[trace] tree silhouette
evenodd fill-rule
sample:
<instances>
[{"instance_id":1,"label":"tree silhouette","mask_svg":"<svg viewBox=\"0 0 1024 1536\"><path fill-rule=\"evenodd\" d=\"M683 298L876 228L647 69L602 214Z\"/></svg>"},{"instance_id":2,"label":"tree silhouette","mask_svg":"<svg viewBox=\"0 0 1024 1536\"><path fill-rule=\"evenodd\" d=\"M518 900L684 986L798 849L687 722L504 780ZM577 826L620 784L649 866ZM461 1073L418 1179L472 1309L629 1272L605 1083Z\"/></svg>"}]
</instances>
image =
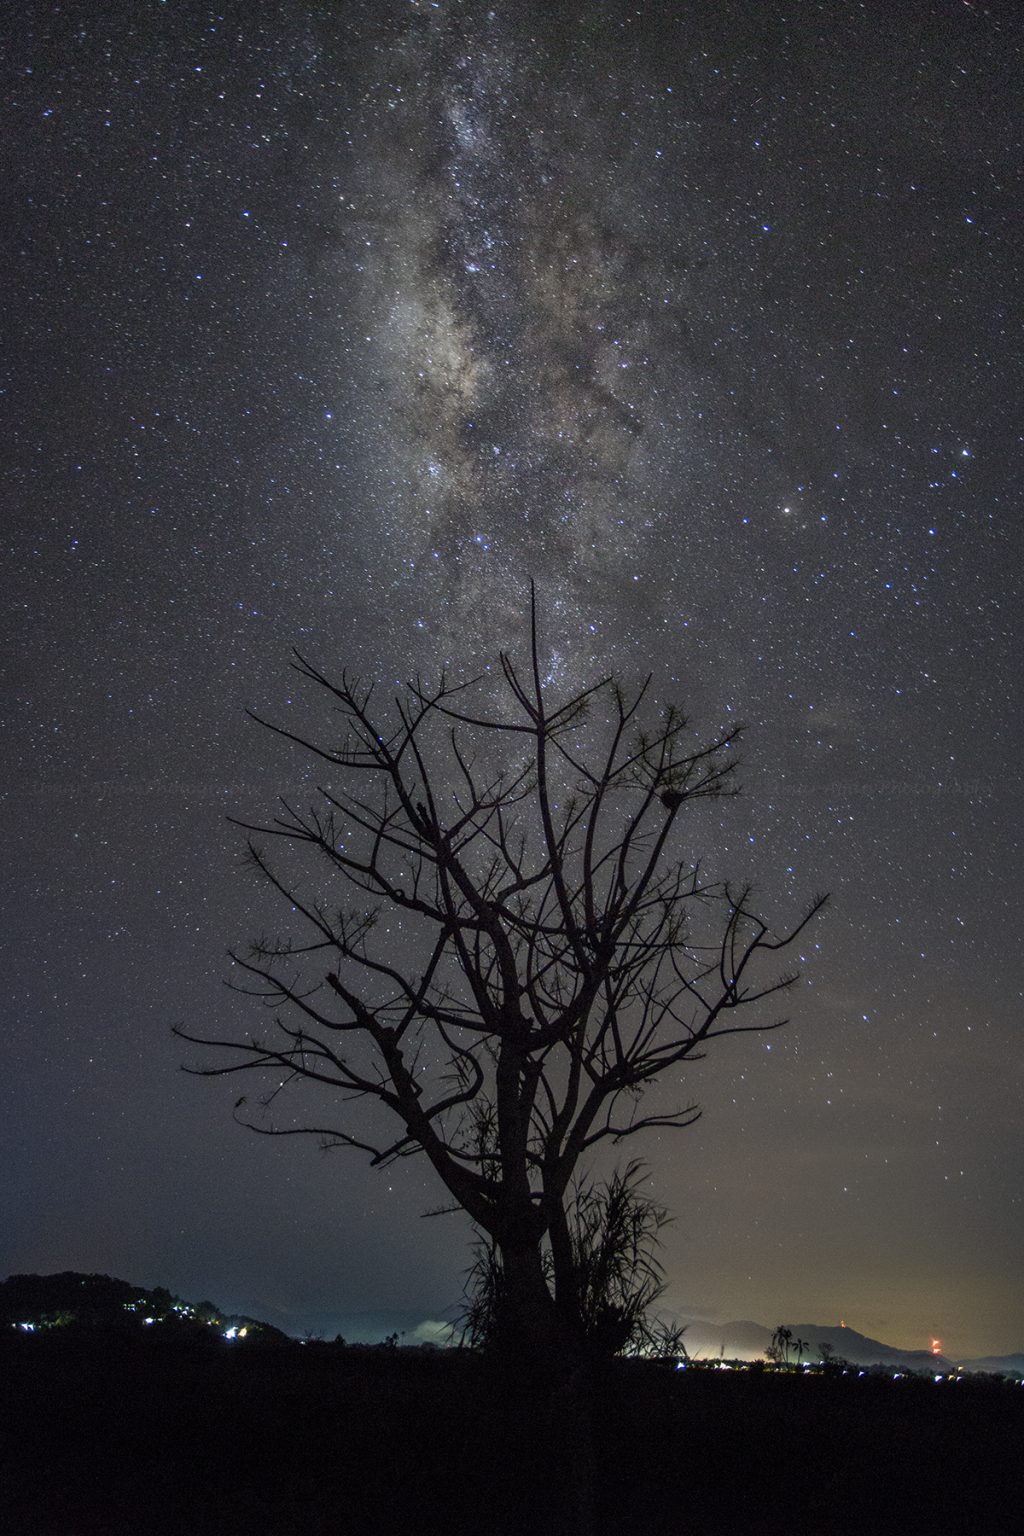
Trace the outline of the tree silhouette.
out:
<instances>
[{"instance_id":1,"label":"tree silhouette","mask_svg":"<svg viewBox=\"0 0 1024 1536\"><path fill-rule=\"evenodd\" d=\"M320 761L325 777L308 808L284 799L266 824L245 823L250 864L288 912L290 931L231 954L240 982L273 1015L265 1030L242 1038L206 1038L179 1028L182 1038L233 1053L226 1063L189 1068L206 1076L249 1071L272 1084L263 1098L239 1097L235 1117L268 1135L318 1134L325 1145L360 1148L379 1166L418 1154L427 1157L448 1194L490 1241L500 1261L506 1334L528 1351L577 1346L584 1331L587 1278L569 1220L573 1184L596 1149L648 1130L690 1126L700 1109L679 1097L680 1070L723 1036L782 1026L756 1006L794 982L794 973L763 975L760 963L788 947L824 903L820 897L792 927L776 936L754 909L750 891L707 878L688 850L692 811L733 791L737 729L701 744L678 709L652 710L648 682L630 690L609 676L559 703L543 675L533 604L526 667L502 653L497 685L413 681L388 709L346 672L335 680L297 652L293 669L332 705L323 736L306 735L254 715L260 725Z\"/></svg>"},{"instance_id":2,"label":"tree silhouette","mask_svg":"<svg viewBox=\"0 0 1024 1536\"><path fill-rule=\"evenodd\" d=\"M789 1364L789 1348L793 1338L792 1331L782 1324L773 1331L772 1340L767 1350L768 1358L779 1364Z\"/></svg>"},{"instance_id":3,"label":"tree silhouette","mask_svg":"<svg viewBox=\"0 0 1024 1536\"><path fill-rule=\"evenodd\" d=\"M796 1353L797 1365L802 1364L802 1356L808 1347L807 1341L798 1337L793 1340L793 1346Z\"/></svg>"}]
</instances>

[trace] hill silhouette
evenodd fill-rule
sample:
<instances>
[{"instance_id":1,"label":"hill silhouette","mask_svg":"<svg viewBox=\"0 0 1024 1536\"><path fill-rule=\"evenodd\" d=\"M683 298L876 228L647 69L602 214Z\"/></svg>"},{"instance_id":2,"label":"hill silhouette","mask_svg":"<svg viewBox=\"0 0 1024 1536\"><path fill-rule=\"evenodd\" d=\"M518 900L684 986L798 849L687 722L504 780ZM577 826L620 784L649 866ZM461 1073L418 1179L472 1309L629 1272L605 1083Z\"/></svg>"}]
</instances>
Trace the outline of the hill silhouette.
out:
<instances>
[{"instance_id":1,"label":"hill silhouette","mask_svg":"<svg viewBox=\"0 0 1024 1536\"><path fill-rule=\"evenodd\" d=\"M209 1301L187 1302L161 1287L149 1289L108 1275L66 1271L48 1275L17 1274L0 1283L0 1326L28 1332L59 1330L135 1331L141 1328L156 1328L163 1333L170 1329L177 1336L189 1335L286 1342L287 1336L271 1325L243 1315L227 1313Z\"/></svg>"}]
</instances>

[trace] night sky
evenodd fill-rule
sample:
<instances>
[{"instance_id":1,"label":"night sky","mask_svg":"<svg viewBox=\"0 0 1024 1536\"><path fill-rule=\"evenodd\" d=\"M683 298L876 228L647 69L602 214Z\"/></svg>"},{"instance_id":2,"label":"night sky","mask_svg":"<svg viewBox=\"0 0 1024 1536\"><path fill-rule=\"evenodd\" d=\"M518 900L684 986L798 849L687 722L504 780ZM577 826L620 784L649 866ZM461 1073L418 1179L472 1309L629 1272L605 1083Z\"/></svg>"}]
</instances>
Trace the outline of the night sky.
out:
<instances>
[{"instance_id":1,"label":"night sky","mask_svg":"<svg viewBox=\"0 0 1024 1536\"><path fill-rule=\"evenodd\" d=\"M892 1343L975 1356L1024 1348L1022 1156L1020 320L1021 15L1017 5L956 0L680 0L679 5L371 0L203 5L187 0L62 5L27 0L4 40L2 243L4 1065L0 1080L0 1272L95 1269L265 1317L295 1332L376 1336L451 1315L468 1261L467 1224L420 1217L444 1197L425 1163L374 1173L358 1155L253 1136L231 1121L238 1082L186 1077L172 1026L223 1034L253 1021L226 986L226 949L274 926L279 913L243 869L230 814L256 818L314 782L310 764L246 720L246 704L282 719L306 707L287 668L291 647L392 687L420 667L469 676L522 640L529 574L537 577L551 687L572 690L612 667L685 704L705 734L745 721L744 795L696 818L697 849L715 873L756 880L764 908L783 923L825 888L834 902L807 938L788 1031L722 1042L686 1080L706 1112L696 1128L646 1139L652 1191L676 1216L664 1246L668 1310L692 1318L839 1321Z\"/></svg>"}]
</instances>

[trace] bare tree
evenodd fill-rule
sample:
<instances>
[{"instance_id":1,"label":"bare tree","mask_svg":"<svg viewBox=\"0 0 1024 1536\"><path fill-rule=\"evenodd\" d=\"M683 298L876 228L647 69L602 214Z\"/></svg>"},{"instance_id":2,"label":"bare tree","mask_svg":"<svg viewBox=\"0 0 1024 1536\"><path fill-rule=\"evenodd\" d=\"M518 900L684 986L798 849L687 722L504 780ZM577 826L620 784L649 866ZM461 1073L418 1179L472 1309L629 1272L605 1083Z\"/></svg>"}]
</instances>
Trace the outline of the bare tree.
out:
<instances>
[{"instance_id":1,"label":"bare tree","mask_svg":"<svg viewBox=\"0 0 1024 1536\"><path fill-rule=\"evenodd\" d=\"M569 1216L573 1181L596 1148L651 1130L690 1126L700 1109L678 1098L679 1070L722 1036L781 1026L756 1006L793 983L794 973L761 975L759 963L789 946L823 904L820 897L793 927L776 936L753 908L750 891L707 879L683 846L689 811L733 790L737 729L700 745L677 709L651 710L648 683L629 691L610 676L559 704L543 676L533 608L527 666L501 655L498 687L414 681L388 709L345 672L336 681L296 652L293 668L331 702L332 723L319 740L252 716L324 764L324 780L307 809L285 799L267 824L244 823L251 863L291 916L291 932L231 956L248 990L274 1014L268 1030L245 1038L207 1039L179 1029L184 1039L232 1052L228 1062L194 1069L205 1075L250 1071L273 1084L263 1100L238 1099L235 1115L269 1135L318 1134L326 1145L361 1148L377 1165L425 1154L454 1203L489 1237L501 1259L505 1322L525 1346L541 1350L578 1340L586 1298ZM289 1111L282 1091L299 1085L322 1091L311 1110Z\"/></svg>"}]
</instances>

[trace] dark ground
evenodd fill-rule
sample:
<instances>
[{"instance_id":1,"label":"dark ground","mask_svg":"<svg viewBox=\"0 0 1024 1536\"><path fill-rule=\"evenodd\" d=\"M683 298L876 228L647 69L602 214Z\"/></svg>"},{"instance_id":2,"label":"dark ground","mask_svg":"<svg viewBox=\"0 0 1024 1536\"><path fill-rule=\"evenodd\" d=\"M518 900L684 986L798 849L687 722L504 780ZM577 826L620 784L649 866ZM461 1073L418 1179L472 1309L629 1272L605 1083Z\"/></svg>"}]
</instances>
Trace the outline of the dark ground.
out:
<instances>
[{"instance_id":1,"label":"dark ground","mask_svg":"<svg viewBox=\"0 0 1024 1536\"><path fill-rule=\"evenodd\" d=\"M523 1391L470 1356L399 1351L347 1351L319 1345L201 1347L121 1336L63 1334L0 1340L0 1525L15 1536L384 1536L519 1536L557 1536L574 1530L572 1412L568 1398ZM1020 1532L1024 1505L1024 1388L1005 1385L673 1371L619 1361L593 1389L597 1533L607 1536L745 1532L753 1536L864 1536L878 1532Z\"/></svg>"}]
</instances>

